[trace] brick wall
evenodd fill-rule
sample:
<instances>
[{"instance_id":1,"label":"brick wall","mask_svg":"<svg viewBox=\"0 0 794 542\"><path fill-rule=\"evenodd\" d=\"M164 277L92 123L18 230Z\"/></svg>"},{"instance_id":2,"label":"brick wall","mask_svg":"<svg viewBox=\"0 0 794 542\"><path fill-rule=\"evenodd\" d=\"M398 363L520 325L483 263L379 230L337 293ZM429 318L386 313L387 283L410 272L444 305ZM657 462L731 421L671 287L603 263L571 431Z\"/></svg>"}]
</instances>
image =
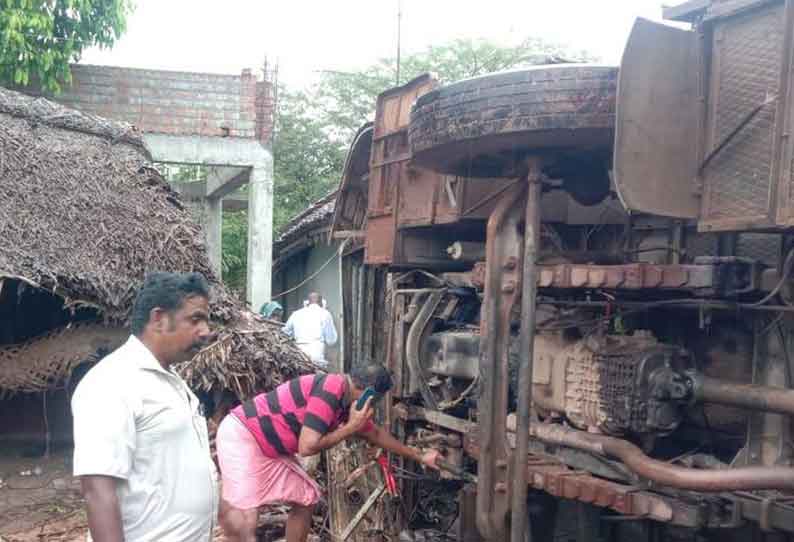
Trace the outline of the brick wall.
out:
<instances>
[{"instance_id":1,"label":"brick wall","mask_svg":"<svg viewBox=\"0 0 794 542\"><path fill-rule=\"evenodd\" d=\"M257 139L266 144L270 141L273 122L274 97L272 82L258 81L250 70L245 70L238 76L124 68L87 65L72 65L73 83L53 98L62 104L112 119L130 122L143 131L176 135L226 136Z\"/></svg>"}]
</instances>

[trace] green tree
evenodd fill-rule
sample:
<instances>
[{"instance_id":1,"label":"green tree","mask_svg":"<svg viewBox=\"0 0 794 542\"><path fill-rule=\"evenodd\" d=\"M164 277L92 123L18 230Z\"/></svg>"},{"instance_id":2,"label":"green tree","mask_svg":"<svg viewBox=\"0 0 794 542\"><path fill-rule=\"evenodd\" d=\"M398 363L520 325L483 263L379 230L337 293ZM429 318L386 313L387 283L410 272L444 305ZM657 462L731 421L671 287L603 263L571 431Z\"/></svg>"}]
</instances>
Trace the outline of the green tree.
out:
<instances>
[{"instance_id":1,"label":"green tree","mask_svg":"<svg viewBox=\"0 0 794 542\"><path fill-rule=\"evenodd\" d=\"M291 218L302 211L313 202L330 192L337 186L344 161L346 149L340 139L333 137L335 126L319 115L312 94L282 90L279 96L279 109L273 146L274 162L274 229L277 236Z\"/></svg>"},{"instance_id":2,"label":"green tree","mask_svg":"<svg viewBox=\"0 0 794 542\"><path fill-rule=\"evenodd\" d=\"M247 255L248 218L246 211L230 211L223 213L222 232L222 268L223 282L232 289L244 293L246 283Z\"/></svg>"},{"instance_id":3,"label":"green tree","mask_svg":"<svg viewBox=\"0 0 794 542\"><path fill-rule=\"evenodd\" d=\"M35 79L47 90L58 93L62 84L71 82L70 63L78 61L83 50L92 46L111 47L125 30L127 16L132 10L131 0L0 0L0 83L25 86Z\"/></svg>"}]
</instances>

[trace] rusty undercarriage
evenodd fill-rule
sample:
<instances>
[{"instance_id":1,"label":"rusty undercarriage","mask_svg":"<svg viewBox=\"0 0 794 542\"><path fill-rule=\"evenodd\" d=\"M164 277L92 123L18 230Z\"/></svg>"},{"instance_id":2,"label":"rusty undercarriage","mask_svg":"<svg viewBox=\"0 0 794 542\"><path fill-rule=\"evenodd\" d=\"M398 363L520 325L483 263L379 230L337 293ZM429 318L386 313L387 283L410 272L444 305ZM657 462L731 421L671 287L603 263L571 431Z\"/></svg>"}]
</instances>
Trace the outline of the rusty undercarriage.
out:
<instances>
[{"instance_id":1,"label":"rusty undercarriage","mask_svg":"<svg viewBox=\"0 0 794 542\"><path fill-rule=\"evenodd\" d=\"M374 530L393 531L427 505L421 495L434 482L455 500L459 540L555 540L569 522L579 540L748 539L764 532L782 539L794 535L794 448L790 434L794 406L794 314L792 221L791 52L794 48L794 3L769 0L692 1L666 11L669 17L692 24L690 30L637 20L620 68L586 65L542 66L443 85L428 75L380 95L373 124L362 127L350 149L335 211L333 235L346 241L342 280L355 302L344 317L364 324L351 329L345 358L357 363L384 358L397 379L384 420L409 443L445 448L449 465L435 482L401 463L403 505L379 510L393 518ZM577 503L574 521L558 519L561 504Z\"/></svg>"}]
</instances>

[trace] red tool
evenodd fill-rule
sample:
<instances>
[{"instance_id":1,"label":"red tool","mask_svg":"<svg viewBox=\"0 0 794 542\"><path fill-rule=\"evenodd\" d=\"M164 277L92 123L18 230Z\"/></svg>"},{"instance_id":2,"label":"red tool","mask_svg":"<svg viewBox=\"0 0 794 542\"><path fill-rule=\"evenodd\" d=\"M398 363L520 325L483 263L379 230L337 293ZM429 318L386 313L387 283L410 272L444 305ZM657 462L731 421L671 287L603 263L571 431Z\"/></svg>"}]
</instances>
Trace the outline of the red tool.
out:
<instances>
[{"instance_id":1,"label":"red tool","mask_svg":"<svg viewBox=\"0 0 794 542\"><path fill-rule=\"evenodd\" d=\"M397 487L397 483L390 463L387 454L381 453L377 458L377 460L380 465L384 480L385 487L389 495L396 496L399 494Z\"/></svg>"}]
</instances>

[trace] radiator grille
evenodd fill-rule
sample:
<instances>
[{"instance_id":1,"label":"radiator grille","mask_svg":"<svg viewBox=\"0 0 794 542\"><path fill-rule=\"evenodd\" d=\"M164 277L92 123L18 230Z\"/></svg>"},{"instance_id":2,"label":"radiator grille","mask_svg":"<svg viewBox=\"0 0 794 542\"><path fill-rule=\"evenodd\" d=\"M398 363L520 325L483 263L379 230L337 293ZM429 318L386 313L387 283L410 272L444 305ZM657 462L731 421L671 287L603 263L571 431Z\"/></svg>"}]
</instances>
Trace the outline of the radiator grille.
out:
<instances>
[{"instance_id":1,"label":"radiator grille","mask_svg":"<svg viewBox=\"0 0 794 542\"><path fill-rule=\"evenodd\" d=\"M713 78L716 95L711 98L712 126L710 144L713 148L735 129L752 110L778 91L783 38L782 7L774 6L761 12L728 19L718 24L714 33L714 69ZM707 198L704 204L703 220L707 222L729 220L757 222L768 214L771 170L773 155L776 106L775 101L763 109L715 158L704 173Z\"/></svg>"}]
</instances>

